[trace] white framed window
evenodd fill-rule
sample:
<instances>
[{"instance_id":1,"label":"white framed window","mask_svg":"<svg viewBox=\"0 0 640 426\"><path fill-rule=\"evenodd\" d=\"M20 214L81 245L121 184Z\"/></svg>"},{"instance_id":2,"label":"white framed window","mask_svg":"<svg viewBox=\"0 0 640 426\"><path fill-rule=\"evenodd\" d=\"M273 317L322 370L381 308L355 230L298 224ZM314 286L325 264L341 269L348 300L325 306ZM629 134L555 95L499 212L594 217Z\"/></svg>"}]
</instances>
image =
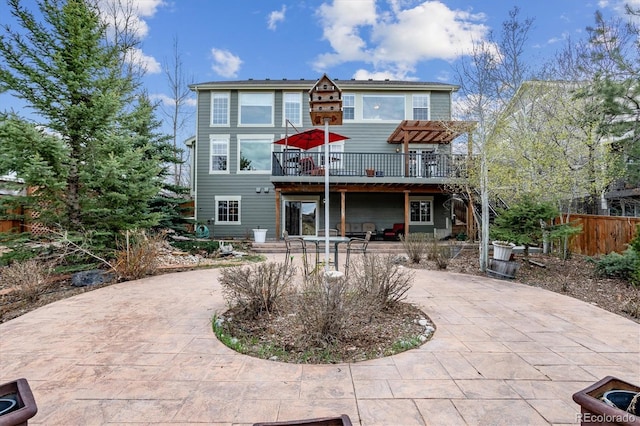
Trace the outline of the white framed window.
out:
<instances>
[{"instance_id":1,"label":"white framed window","mask_svg":"<svg viewBox=\"0 0 640 426\"><path fill-rule=\"evenodd\" d=\"M255 173L260 174L271 173L272 167L273 135L238 135L238 173Z\"/></svg>"},{"instance_id":2,"label":"white framed window","mask_svg":"<svg viewBox=\"0 0 640 426\"><path fill-rule=\"evenodd\" d=\"M216 215L216 225L241 225L241 196L214 196L215 203Z\"/></svg>"},{"instance_id":3,"label":"white framed window","mask_svg":"<svg viewBox=\"0 0 640 426\"><path fill-rule=\"evenodd\" d=\"M330 160L329 165L330 169L335 170L340 170L343 166L344 141L337 141L329 144L329 150ZM317 157L318 165L324 167L325 164L324 145L315 148L319 154Z\"/></svg>"},{"instance_id":4,"label":"white framed window","mask_svg":"<svg viewBox=\"0 0 640 426\"><path fill-rule=\"evenodd\" d=\"M343 116L343 120L355 120L355 94L343 94L342 96Z\"/></svg>"},{"instance_id":5,"label":"white framed window","mask_svg":"<svg viewBox=\"0 0 640 426\"><path fill-rule=\"evenodd\" d=\"M229 126L229 104L230 94L227 92L211 92L211 126Z\"/></svg>"},{"instance_id":6,"label":"white framed window","mask_svg":"<svg viewBox=\"0 0 640 426\"><path fill-rule=\"evenodd\" d=\"M210 167L209 174L225 174L229 173L229 135L210 135Z\"/></svg>"},{"instance_id":7,"label":"white framed window","mask_svg":"<svg viewBox=\"0 0 640 426\"><path fill-rule=\"evenodd\" d=\"M423 225L433 225L433 197L411 197L409 202L410 206L410 224Z\"/></svg>"},{"instance_id":8,"label":"white framed window","mask_svg":"<svg viewBox=\"0 0 640 426\"><path fill-rule=\"evenodd\" d=\"M363 105L363 120L400 121L405 119L405 97L401 95L363 95L362 99Z\"/></svg>"},{"instance_id":9,"label":"white framed window","mask_svg":"<svg viewBox=\"0 0 640 426\"><path fill-rule=\"evenodd\" d=\"M274 120L274 93L243 92L239 94L239 125L244 126L273 126Z\"/></svg>"},{"instance_id":10,"label":"white framed window","mask_svg":"<svg viewBox=\"0 0 640 426\"><path fill-rule=\"evenodd\" d=\"M283 93L283 117L285 120L289 120L290 123L294 125L302 125L302 93Z\"/></svg>"},{"instance_id":11,"label":"white framed window","mask_svg":"<svg viewBox=\"0 0 640 426\"><path fill-rule=\"evenodd\" d=\"M429 109L430 95L413 95L412 98L413 120L429 120Z\"/></svg>"}]
</instances>

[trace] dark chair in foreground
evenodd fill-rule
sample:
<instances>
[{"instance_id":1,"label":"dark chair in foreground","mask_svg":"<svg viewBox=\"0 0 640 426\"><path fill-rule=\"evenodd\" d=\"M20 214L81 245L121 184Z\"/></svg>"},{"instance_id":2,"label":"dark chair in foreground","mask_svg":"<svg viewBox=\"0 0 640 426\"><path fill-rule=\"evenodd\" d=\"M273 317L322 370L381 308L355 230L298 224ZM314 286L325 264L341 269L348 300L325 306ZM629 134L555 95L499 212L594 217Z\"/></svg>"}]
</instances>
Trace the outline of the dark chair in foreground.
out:
<instances>
[{"instance_id":1,"label":"dark chair in foreground","mask_svg":"<svg viewBox=\"0 0 640 426\"><path fill-rule=\"evenodd\" d=\"M285 266L288 266L292 261L292 255L293 249L299 245L301 249L302 253L302 257L304 273L306 276L309 273L308 268L307 252L306 241L299 237L290 237L286 229L283 233L283 238L285 242L286 249L285 262Z\"/></svg>"},{"instance_id":2,"label":"dark chair in foreground","mask_svg":"<svg viewBox=\"0 0 640 426\"><path fill-rule=\"evenodd\" d=\"M345 270L348 275L348 271L351 251L356 252L366 255L368 244L370 240L372 235L372 231L367 231L364 238L359 238L357 237L351 238L347 245L346 261L345 266Z\"/></svg>"}]
</instances>

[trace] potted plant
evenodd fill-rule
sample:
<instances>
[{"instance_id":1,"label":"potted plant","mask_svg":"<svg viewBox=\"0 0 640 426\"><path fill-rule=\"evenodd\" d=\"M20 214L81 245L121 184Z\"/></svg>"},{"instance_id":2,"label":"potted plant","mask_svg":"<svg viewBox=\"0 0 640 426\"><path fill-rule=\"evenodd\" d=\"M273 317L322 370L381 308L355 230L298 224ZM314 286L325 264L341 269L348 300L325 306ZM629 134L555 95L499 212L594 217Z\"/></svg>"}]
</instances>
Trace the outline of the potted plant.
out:
<instances>
[{"instance_id":1,"label":"potted plant","mask_svg":"<svg viewBox=\"0 0 640 426\"><path fill-rule=\"evenodd\" d=\"M374 177L375 175L375 169L373 168L368 168L365 170L368 177Z\"/></svg>"},{"instance_id":2,"label":"potted plant","mask_svg":"<svg viewBox=\"0 0 640 426\"><path fill-rule=\"evenodd\" d=\"M524 259L528 264L529 252L529 247L541 244L544 238L552 239L565 234L579 232L579 229L567 224L553 225L552 220L558 217L559 213L555 207L549 203L536 202L528 199L499 212L491 229L491 236L499 241L513 242L517 245L524 246Z\"/></svg>"},{"instance_id":3,"label":"potted plant","mask_svg":"<svg viewBox=\"0 0 640 426\"><path fill-rule=\"evenodd\" d=\"M515 246L515 244L508 241L497 240L492 242L493 248L493 258L497 260L509 261L511 256L512 251Z\"/></svg>"},{"instance_id":4,"label":"potted plant","mask_svg":"<svg viewBox=\"0 0 640 426\"><path fill-rule=\"evenodd\" d=\"M255 229L253 229L255 243L265 243L266 239L266 237L267 229L262 229L259 227Z\"/></svg>"}]
</instances>

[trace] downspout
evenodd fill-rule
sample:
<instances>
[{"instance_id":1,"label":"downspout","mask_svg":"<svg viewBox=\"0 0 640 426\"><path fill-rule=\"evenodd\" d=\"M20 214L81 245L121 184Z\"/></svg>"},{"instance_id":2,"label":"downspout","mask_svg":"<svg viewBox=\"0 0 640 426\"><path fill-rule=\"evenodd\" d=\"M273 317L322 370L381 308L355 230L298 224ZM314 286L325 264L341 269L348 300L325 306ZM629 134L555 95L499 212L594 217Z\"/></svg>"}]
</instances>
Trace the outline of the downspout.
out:
<instances>
[{"instance_id":1,"label":"downspout","mask_svg":"<svg viewBox=\"0 0 640 426\"><path fill-rule=\"evenodd\" d=\"M197 177L198 175L197 170L198 158L199 140L198 133L199 123L198 119L199 99L200 94L197 86L195 89L197 102L196 103L195 137L194 144L193 156L192 171L192 182L194 202L194 217L196 224L198 221L198 202Z\"/></svg>"}]
</instances>

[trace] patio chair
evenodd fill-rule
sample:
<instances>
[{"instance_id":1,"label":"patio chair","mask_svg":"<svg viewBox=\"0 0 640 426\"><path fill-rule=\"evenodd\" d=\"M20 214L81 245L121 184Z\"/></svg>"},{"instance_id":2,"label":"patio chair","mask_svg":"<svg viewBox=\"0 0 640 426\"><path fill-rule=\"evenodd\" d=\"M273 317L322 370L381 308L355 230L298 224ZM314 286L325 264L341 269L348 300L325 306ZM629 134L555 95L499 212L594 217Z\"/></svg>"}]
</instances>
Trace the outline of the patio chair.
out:
<instances>
[{"instance_id":1,"label":"patio chair","mask_svg":"<svg viewBox=\"0 0 640 426\"><path fill-rule=\"evenodd\" d=\"M355 237L351 238L347 245L347 250L346 257L345 270L347 275L350 261L350 255L352 251L361 253L366 256L368 244L370 240L372 235L372 231L367 231L364 238Z\"/></svg>"},{"instance_id":2,"label":"patio chair","mask_svg":"<svg viewBox=\"0 0 640 426\"><path fill-rule=\"evenodd\" d=\"M303 157L298 160L299 171L301 175L312 175L317 168L316 168L313 157Z\"/></svg>"},{"instance_id":3,"label":"patio chair","mask_svg":"<svg viewBox=\"0 0 640 426\"><path fill-rule=\"evenodd\" d=\"M293 245L301 244L300 245L302 252L302 257L304 274L308 275L309 272L308 267L307 252L306 241L299 237L290 237L286 229L283 233L283 238L285 242L286 249L285 260L285 267L289 265L292 261Z\"/></svg>"}]
</instances>

